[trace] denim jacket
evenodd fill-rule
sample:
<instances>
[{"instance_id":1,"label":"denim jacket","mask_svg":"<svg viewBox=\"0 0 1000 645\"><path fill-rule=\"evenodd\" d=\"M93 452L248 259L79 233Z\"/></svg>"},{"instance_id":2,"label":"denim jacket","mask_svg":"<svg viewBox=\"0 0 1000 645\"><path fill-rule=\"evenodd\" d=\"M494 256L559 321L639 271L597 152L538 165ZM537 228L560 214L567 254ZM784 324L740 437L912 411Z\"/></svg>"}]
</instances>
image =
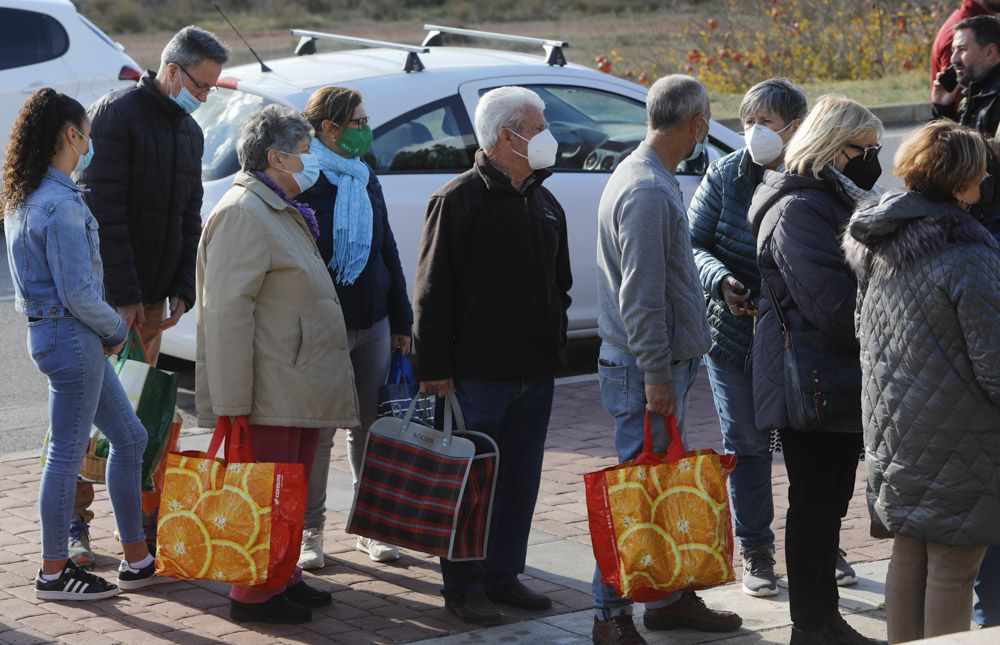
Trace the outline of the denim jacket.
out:
<instances>
[{"instance_id":1,"label":"denim jacket","mask_svg":"<svg viewBox=\"0 0 1000 645\"><path fill-rule=\"evenodd\" d=\"M127 332L124 322L114 309L104 301L103 270L99 250L98 223L81 197L83 190L64 173L50 166L38 187L20 207L6 212L4 225L10 270L15 290L15 309L28 317L45 318L75 317L98 335L105 346L116 346L125 339Z\"/></svg>"}]
</instances>

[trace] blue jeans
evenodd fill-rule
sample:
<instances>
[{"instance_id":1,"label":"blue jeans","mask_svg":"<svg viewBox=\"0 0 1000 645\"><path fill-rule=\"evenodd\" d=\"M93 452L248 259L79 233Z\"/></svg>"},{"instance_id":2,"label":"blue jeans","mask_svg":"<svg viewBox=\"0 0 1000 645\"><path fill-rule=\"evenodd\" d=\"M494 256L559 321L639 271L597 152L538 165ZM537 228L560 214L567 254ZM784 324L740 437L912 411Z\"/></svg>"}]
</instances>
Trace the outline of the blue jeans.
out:
<instances>
[{"instance_id":1,"label":"blue jeans","mask_svg":"<svg viewBox=\"0 0 1000 645\"><path fill-rule=\"evenodd\" d=\"M642 451L646 402L643 375L636 365L634 357L627 352L603 342L599 352L598 372L603 406L615 419L615 446L619 463L635 457ZM672 365L672 380L676 395L676 416L682 440L686 442L684 424L688 397L692 385L697 375L700 359L693 359ZM601 582L601 572L595 567L592 589L595 613L598 619L605 620L617 615L630 614L632 610L632 601L621 598L613 588ZM653 415L652 428L654 451L659 452L665 451L668 443L668 437L665 424L661 417ZM646 604L649 609L663 607L677 601L682 596L680 591L664 599Z\"/></svg>"},{"instance_id":2,"label":"blue jeans","mask_svg":"<svg viewBox=\"0 0 1000 645\"><path fill-rule=\"evenodd\" d=\"M524 571L529 533L540 481L545 444L554 393L554 378L548 377L532 379L455 379L456 392L468 429L486 434L496 441L499 451L499 469L489 531L487 558L481 561L454 562L441 558L441 564L444 586L442 593L446 598L454 598L470 592L499 590L517 581L517 576ZM444 412L439 405L435 420L438 425L443 423Z\"/></svg>"},{"instance_id":3,"label":"blue jeans","mask_svg":"<svg viewBox=\"0 0 1000 645\"><path fill-rule=\"evenodd\" d=\"M735 368L706 356L705 362L723 437L725 451L738 457L735 468L729 478L729 489L735 523L735 533L743 549L767 546L773 551L774 535L770 527L774 516L771 477L772 457L769 448L769 433L757 429L755 423L752 378L752 371Z\"/></svg>"},{"instance_id":4,"label":"blue jeans","mask_svg":"<svg viewBox=\"0 0 1000 645\"><path fill-rule=\"evenodd\" d=\"M147 438L145 429L135 414L111 364L104 355L101 338L75 318L50 318L29 323L28 347L33 361L49 381L49 406L51 438L40 486L39 505L41 519L42 557L46 560L65 560L68 556L68 530L75 500L77 477L88 442L92 425L96 425L111 443L106 474L107 487L122 543L129 544L144 541L141 511L141 465Z\"/></svg>"},{"instance_id":5,"label":"blue jeans","mask_svg":"<svg viewBox=\"0 0 1000 645\"><path fill-rule=\"evenodd\" d=\"M976 595L976 601L974 607L975 622L982 627L989 627L1000 626L1000 545L992 545L988 549L979 571L974 587Z\"/></svg>"}]
</instances>

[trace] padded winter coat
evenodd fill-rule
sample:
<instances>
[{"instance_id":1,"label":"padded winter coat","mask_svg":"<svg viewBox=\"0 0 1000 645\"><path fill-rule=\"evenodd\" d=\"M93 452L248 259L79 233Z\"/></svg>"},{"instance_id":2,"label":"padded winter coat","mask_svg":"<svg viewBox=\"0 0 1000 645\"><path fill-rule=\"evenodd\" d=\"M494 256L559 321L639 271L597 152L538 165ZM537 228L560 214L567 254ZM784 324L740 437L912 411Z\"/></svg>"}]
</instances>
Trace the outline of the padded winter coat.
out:
<instances>
[{"instance_id":1,"label":"padded winter coat","mask_svg":"<svg viewBox=\"0 0 1000 645\"><path fill-rule=\"evenodd\" d=\"M822 332L811 336L817 342L807 350L816 359L830 356L830 361L857 363L859 350L854 328L856 279L846 264L840 245L840 237L856 204L831 175L825 172L822 178L768 171L754 195L748 214L751 230L756 238L758 265L762 279L767 281L793 331ZM783 372L783 336L768 290L762 287L753 346L753 383L756 424L760 429L789 428ZM850 423L851 414L840 410L837 427L816 429L861 432L860 405L858 401L855 424Z\"/></svg>"},{"instance_id":2,"label":"padded winter coat","mask_svg":"<svg viewBox=\"0 0 1000 645\"><path fill-rule=\"evenodd\" d=\"M104 267L106 296L109 303L116 306L143 303L152 304L178 294L192 309L195 301L195 263L201 230L203 133L196 121L158 89L153 72L147 72L136 86L106 94L91 107L93 161L78 177L78 183L87 190L84 198L100 225L100 248Z\"/></svg>"},{"instance_id":3,"label":"padded winter coat","mask_svg":"<svg viewBox=\"0 0 1000 645\"><path fill-rule=\"evenodd\" d=\"M742 148L712 163L692 199L688 211L694 257L705 294L712 345L708 356L740 370L749 365L754 323L754 317L733 315L722 298L720 288L722 278L731 274L750 290L750 298L755 301L760 298L760 275L757 267L755 242L747 221L747 213L754 190L762 179L763 169L753 162L747 150Z\"/></svg>"},{"instance_id":4,"label":"padded winter coat","mask_svg":"<svg viewBox=\"0 0 1000 645\"><path fill-rule=\"evenodd\" d=\"M968 213L949 203L933 202L911 192L886 194L878 205L855 213L843 242L849 263L859 278L858 324L863 380L862 410L869 482L876 496L874 512L891 531L907 537L944 544L966 546L1000 543L1000 286L1000 257L991 235Z\"/></svg>"}]
</instances>

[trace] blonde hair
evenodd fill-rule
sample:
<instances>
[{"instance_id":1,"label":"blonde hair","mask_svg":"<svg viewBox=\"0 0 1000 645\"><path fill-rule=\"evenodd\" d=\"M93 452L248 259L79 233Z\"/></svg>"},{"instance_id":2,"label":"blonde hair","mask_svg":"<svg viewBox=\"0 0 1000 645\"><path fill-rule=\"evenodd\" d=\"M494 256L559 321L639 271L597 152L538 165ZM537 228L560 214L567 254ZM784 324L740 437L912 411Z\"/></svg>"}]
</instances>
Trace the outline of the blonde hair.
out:
<instances>
[{"instance_id":1,"label":"blonde hair","mask_svg":"<svg viewBox=\"0 0 1000 645\"><path fill-rule=\"evenodd\" d=\"M929 199L943 201L952 199L955 192L978 182L986 170L988 150L987 146L979 132L947 120L937 120L920 127L904 140L896 153L894 174L904 180L907 189L917 192Z\"/></svg>"},{"instance_id":2,"label":"blonde hair","mask_svg":"<svg viewBox=\"0 0 1000 645\"><path fill-rule=\"evenodd\" d=\"M827 95L820 98L789 142L785 156L786 167L789 172L803 175L810 174L819 179L822 168L832 164L837 155L850 143L860 137L874 132L880 137L883 131L882 122L865 107L853 100L837 95Z\"/></svg>"}]
</instances>

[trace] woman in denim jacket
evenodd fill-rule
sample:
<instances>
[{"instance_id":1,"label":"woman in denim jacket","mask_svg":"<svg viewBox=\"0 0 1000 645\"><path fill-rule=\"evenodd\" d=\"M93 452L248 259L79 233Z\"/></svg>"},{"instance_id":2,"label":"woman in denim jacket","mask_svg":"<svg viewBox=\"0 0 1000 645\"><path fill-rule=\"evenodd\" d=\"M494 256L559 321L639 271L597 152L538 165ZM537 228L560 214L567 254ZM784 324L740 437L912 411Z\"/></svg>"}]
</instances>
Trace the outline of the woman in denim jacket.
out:
<instances>
[{"instance_id":1,"label":"woman in denim jacket","mask_svg":"<svg viewBox=\"0 0 1000 645\"><path fill-rule=\"evenodd\" d=\"M85 167L94 152L89 137L91 125L82 106L73 99L46 87L33 94L22 107L13 126L3 168L3 198L6 240L10 270L16 294L15 309L27 317L29 353L39 369L48 378L51 439L39 493L42 545L42 568L36 577L36 598L47 600L96 600L165 580L156 578L153 559L146 548L140 513L140 471L147 436L105 355L119 353L128 332L123 320L103 299L103 272L98 244L98 224L81 197L82 190L68 175ZM107 471L107 486L125 553L119 569L117 586L76 566L68 557L68 528L74 501L77 476L94 423L111 442Z\"/></svg>"}]
</instances>

